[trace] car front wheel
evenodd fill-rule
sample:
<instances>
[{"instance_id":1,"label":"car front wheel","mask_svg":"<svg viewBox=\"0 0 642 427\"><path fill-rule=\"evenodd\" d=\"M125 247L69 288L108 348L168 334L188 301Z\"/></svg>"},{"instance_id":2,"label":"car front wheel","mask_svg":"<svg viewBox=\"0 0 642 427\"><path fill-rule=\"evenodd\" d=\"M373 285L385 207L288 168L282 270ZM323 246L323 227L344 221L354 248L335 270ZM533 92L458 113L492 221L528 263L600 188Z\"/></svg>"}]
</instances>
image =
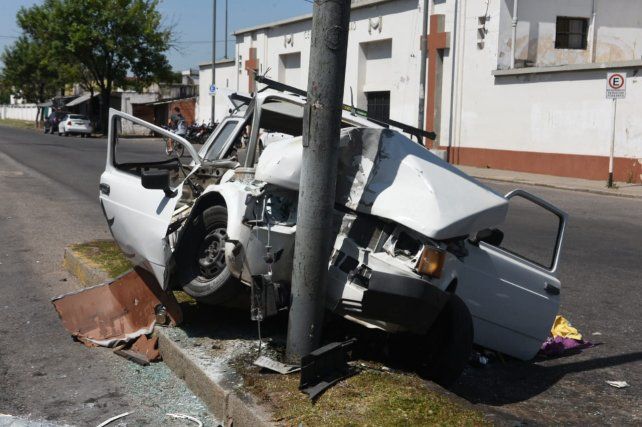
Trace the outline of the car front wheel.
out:
<instances>
[{"instance_id":1,"label":"car front wheel","mask_svg":"<svg viewBox=\"0 0 642 427\"><path fill-rule=\"evenodd\" d=\"M237 279L233 277L225 261L225 243L227 239L227 209L222 206L213 206L206 209L194 217L186 228L176 252L176 272L178 283L185 292L199 301L211 304L219 304L231 299L240 288L240 284Z\"/></svg>"},{"instance_id":2,"label":"car front wheel","mask_svg":"<svg viewBox=\"0 0 642 427\"><path fill-rule=\"evenodd\" d=\"M427 334L423 343L423 347L426 357L418 370L420 375L437 383L448 389L458 378L468 362L472 349L474 335L472 317L468 308L462 299L453 293Z\"/></svg>"}]
</instances>

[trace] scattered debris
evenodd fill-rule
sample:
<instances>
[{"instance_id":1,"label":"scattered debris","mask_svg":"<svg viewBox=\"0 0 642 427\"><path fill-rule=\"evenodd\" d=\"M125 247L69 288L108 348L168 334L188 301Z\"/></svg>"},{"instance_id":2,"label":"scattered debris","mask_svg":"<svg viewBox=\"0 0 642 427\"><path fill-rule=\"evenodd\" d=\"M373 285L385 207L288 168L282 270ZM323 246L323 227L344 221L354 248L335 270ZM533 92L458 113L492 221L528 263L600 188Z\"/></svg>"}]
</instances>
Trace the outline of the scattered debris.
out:
<instances>
[{"instance_id":1,"label":"scattered debris","mask_svg":"<svg viewBox=\"0 0 642 427\"><path fill-rule=\"evenodd\" d=\"M600 332L593 332L592 335L597 336L599 336L603 334Z\"/></svg>"},{"instance_id":2,"label":"scattered debris","mask_svg":"<svg viewBox=\"0 0 642 427\"><path fill-rule=\"evenodd\" d=\"M629 387L629 384L625 381L606 380L605 382L609 385L616 388L624 388Z\"/></svg>"},{"instance_id":3,"label":"scattered debris","mask_svg":"<svg viewBox=\"0 0 642 427\"><path fill-rule=\"evenodd\" d=\"M142 335L133 342L118 346L114 349L114 353L131 361L143 366L147 366L152 362L160 360L161 358L158 348L158 338L156 337L149 338L145 335Z\"/></svg>"},{"instance_id":4,"label":"scattered debris","mask_svg":"<svg viewBox=\"0 0 642 427\"><path fill-rule=\"evenodd\" d=\"M172 326L183 320L180 308L173 295L164 292L151 274L141 269L137 268L110 282L57 297L52 300L65 328L78 340L88 345L112 346L122 342L127 342L142 335L151 333L156 322L156 308L160 303L165 307Z\"/></svg>"},{"instance_id":5,"label":"scattered debris","mask_svg":"<svg viewBox=\"0 0 642 427\"><path fill-rule=\"evenodd\" d=\"M540 348L540 354L547 357L553 357L560 356L570 351L578 352L584 349L594 347L593 343L583 340L582 335L576 328L572 326L570 322L561 315L557 315L551 329L551 337L547 338Z\"/></svg>"},{"instance_id":6,"label":"scattered debris","mask_svg":"<svg viewBox=\"0 0 642 427\"><path fill-rule=\"evenodd\" d=\"M489 362L489 358L479 352L473 352L470 357L469 363L473 366L479 368L484 368Z\"/></svg>"},{"instance_id":7,"label":"scattered debris","mask_svg":"<svg viewBox=\"0 0 642 427\"><path fill-rule=\"evenodd\" d=\"M203 423L195 417L184 414L176 413L167 413L166 416L179 419L185 419L193 422L197 424L198 427L202 427Z\"/></svg>"},{"instance_id":8,"label":"scattered debris","mask_svg":"<svg viewBox=\"0 0 642 427\"><path fill-rule=\"evenodd\" d=\"M582 336L576 328L572 326L570 322L567 319L560 315L557 315L554 321L553 325L551 329L551 334L553 338L557 337L568 338L575 340L582 340Z\"/></svg>"},{"instance_id":9,"label":"scattered debris","mask_svg":"<svg viewBox=\"0 0 642 427\"><path fill-rule=\"evenodd\" d=\"M346 355L356 341L354 338L343 342L335 342L324 346L301 358L301 376L299 389L307 394L311 400L315 400L321 393L341 380L356 374L357 370L347 364L348 355Z\"/></svg>"},{"instance_id":10,"label":"scattered debris","mask_svg":"<svg viewBox=\"0 0 642 427\"><path fill-rule=\"evenodd\" d=\"M158 337L154 336L154 337L149 338L145 335L141 335L131 346L131 350L143 355L151 362L157 361L161 359L160 353L158 347Z\"/></svg>"},{"instance_id":11,"label":"scattered debris","mask_svg":"<svg viewBox=\"0 0 642 427\"><path fill-rule=\"evenodd\" d=\"M133 412L127 412L120 414L106 420L99 424L97 427L103 427L119 419L127 416L131 414Z\"/></svg>"},{"instance_id":12,"label":"scattered debris","mask_svg":"<svg viewBox=\"0 0 642 427\"><path fill-rule=\"evenodd\" d=\"M134 351L125 349L118 349L113 351L114 353L129 360L142 366L148 366L150 363L149 359L148 359L143 355Z\"/></svg>"},{"instance_id":13,"label":"scattered debris","mask_svg":"<svg viewBox=\"0 0 642 427\"><path fill-rule=\"evenodd\" d=\"M254 365L282 374L289 374L301 370L300 366L285 364L277 361L266 356L259 356L253 363Z\"/></svg>"}]
</instances>

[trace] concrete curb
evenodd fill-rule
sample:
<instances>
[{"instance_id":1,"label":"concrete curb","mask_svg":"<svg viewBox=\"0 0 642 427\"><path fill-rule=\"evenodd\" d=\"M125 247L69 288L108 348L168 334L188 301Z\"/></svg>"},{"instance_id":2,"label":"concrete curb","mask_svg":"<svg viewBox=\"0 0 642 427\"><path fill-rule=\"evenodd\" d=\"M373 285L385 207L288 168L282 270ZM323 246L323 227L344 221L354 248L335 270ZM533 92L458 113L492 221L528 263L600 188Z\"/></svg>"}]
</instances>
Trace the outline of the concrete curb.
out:
<instances>
[{"instance_id":1,"label":"concrete curb","mask_svg":"<svg viewBox=\"0 0 642 427\"><path fill-rule=\"evenodd\" d=\"M214 416L225 421L225 426L271 426L275 425L271 420L270 413L257 404L251 396L242 394L231 385L226 384L217 377L205 364L203 360L193 355L172 339L166 328L158 326L155 331L159 338L159 349L165 363L179 378L183 379L193 393L203 400L209 409L213 412Z\"/></svg>"},{"instance_id":2,"label":"concrete curb","mask_svg":"<svg viewBox=\"0 0 642 427\"><path fill-rule=\"evenodd\" d=\"M176 376L182 379L193 393L201 399L216 418L224 421L224 425L237 427L274 426L269 411L257 404L251 396L243 394L233 383L229 383L229 376L224 375L225 371L217 371L207 366L207 360L196 356L182 346L172 338L171 330L175 328L156 327L155 332L159 338L159 350L165 363ZM88 265L87 260L69 248L65 248L63 267L87 287L103 283L111 279L105 271Z\"/></svg>"},{"instance_id":3,"label":"concrete curb","mask_svg":"<svg viewBox=\"0 0 642 427\"><path fill-rule=\"evenodd\" d=\"M107 273L100 269L90 266L87 261L83 257L72 250L71 248L67 247L64 253L63 265L66 270L77 278L86 286L94 286L105 282L111 279Z\"/></svg>"},{"instance_id":4,"label":"concrete curb","mask_svg":"<svg viewBox=\"0 0 642 427\"><path fill-rule=\"evenodd\" d=\"M467 174L477 179L500 182L508 182L518 184L528 185L549 188L596 194L635 199L642 199L642 195L638 196L639 195L628 194L615 192L615 191L581 188L566 185L556 184L540 183L524 180L510 178L490 177L475 174L467 172Z\"/></svg>"}]
</instances>

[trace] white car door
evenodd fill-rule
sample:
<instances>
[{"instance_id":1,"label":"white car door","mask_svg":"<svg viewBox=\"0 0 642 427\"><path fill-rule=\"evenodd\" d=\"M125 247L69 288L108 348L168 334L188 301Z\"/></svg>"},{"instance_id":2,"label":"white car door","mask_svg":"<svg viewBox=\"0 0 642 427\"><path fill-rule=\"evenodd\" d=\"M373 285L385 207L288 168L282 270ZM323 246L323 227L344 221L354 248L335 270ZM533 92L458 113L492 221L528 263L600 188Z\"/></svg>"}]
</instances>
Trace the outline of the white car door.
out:
<instances>
[{"instance_id":1,"label":"white car door","mask_svg":"<svg viewBox=\"0 0 642 427\"><path fill-rule=\"evenodd\" d=\"M459 274L456 293L465 301L473 317L475 338L477 344L526 360L534 357L547 337L559 308L560 282L556 275L566 220L566 214L544 201L522 190L515 190L507 195L506 198L521 197L540 206L558 218L557 229L551 234L556 235L550 265L544 266L528 260L502 247L498 247L484 242L468 245L469 252L464 261L465 268Z\"/></svg>"},{"instance_id":2,"label":"white car door","mask_svg":"<svg viewBox=\"0 0 642 427\"><path fill-rule=\"evenodd\" d=\"M187 178L200 167L200 158L191 144L184 139L170 132L130 115L111 109L109 115L108 145L106 166L100 180L100 202L112 235L124 253L134 264L142 266L153 273L162 286L166 285L166 266L171 254L166 237L172 215L181 196L183 184ZM164 147L164 142L158 138L155 139L159 144L154 145L154 139L147 138L118 138L119 130L127 126L139 133L144 132L158 134L172 139L175 144L182 144L191 158L182 160L184 167L178 166L178 158L166 155L158 149L160 144ZM154 180L164 179L165 172L170 173L172 168L181 168L177 172L178 176L164 190L154 185ZM119 145L126 145L133 147L126 154L128 162L123 163L123 156L119 156ZM155 161L160 156L165 156L165 160ZM144 187L143 176L147 180Z\"/></svg>"}]
</instances>

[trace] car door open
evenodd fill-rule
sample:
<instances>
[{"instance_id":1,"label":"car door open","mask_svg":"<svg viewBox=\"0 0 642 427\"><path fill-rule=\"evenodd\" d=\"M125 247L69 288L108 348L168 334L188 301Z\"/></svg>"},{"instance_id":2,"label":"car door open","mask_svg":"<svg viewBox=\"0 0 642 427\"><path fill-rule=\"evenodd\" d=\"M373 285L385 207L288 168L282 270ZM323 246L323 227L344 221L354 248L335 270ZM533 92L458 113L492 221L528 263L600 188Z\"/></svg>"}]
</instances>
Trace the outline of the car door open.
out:
<instances>
[{"instance_id":1,"label":"car door open","mask_svg":"<svg viewBox=\"0 0 642 427\"><path fill-rule=\"evenodd\" d=\"M140 265L153 273L162 286L166 285L166 267L171 254L166 237L170 221L180 199L184 182L200 167L201 161L194 147L182 137L133 116L111 109L109 115L109 123L107 157L105 170L100 179L100 202L111 233L125 255L135 264ZM182 157L165 151L167 139L172 139L174 144L183 144L186 154Z\"/></svg>"},{"instance_id":2,"label":"car door open","mask_svg":"<svg viewBox=\"0 0 642 427\"><path fill-rule=\"evenodd\" d=\"M524 248L541 248L545 246L540 237L543 232L527 235L521 234L512 240L526 241L519 252L501 242L472 241L466 261L467 268L460 274L457 292L468 305L474 320L475 342L525 360L533 358L548 335L559 308L560 281L557 276L558 262L567 218L565 213L543 200L523 190L516 190L504 196L509 200L518 199L530 206L534 205L544 210L541 216L549 216L553 222L550 226L550 239L545 261L534 259ZM527 229L519 221L515 228ZM522 218L532 218L517 212Z\"/></svg>"}]
</instances>

